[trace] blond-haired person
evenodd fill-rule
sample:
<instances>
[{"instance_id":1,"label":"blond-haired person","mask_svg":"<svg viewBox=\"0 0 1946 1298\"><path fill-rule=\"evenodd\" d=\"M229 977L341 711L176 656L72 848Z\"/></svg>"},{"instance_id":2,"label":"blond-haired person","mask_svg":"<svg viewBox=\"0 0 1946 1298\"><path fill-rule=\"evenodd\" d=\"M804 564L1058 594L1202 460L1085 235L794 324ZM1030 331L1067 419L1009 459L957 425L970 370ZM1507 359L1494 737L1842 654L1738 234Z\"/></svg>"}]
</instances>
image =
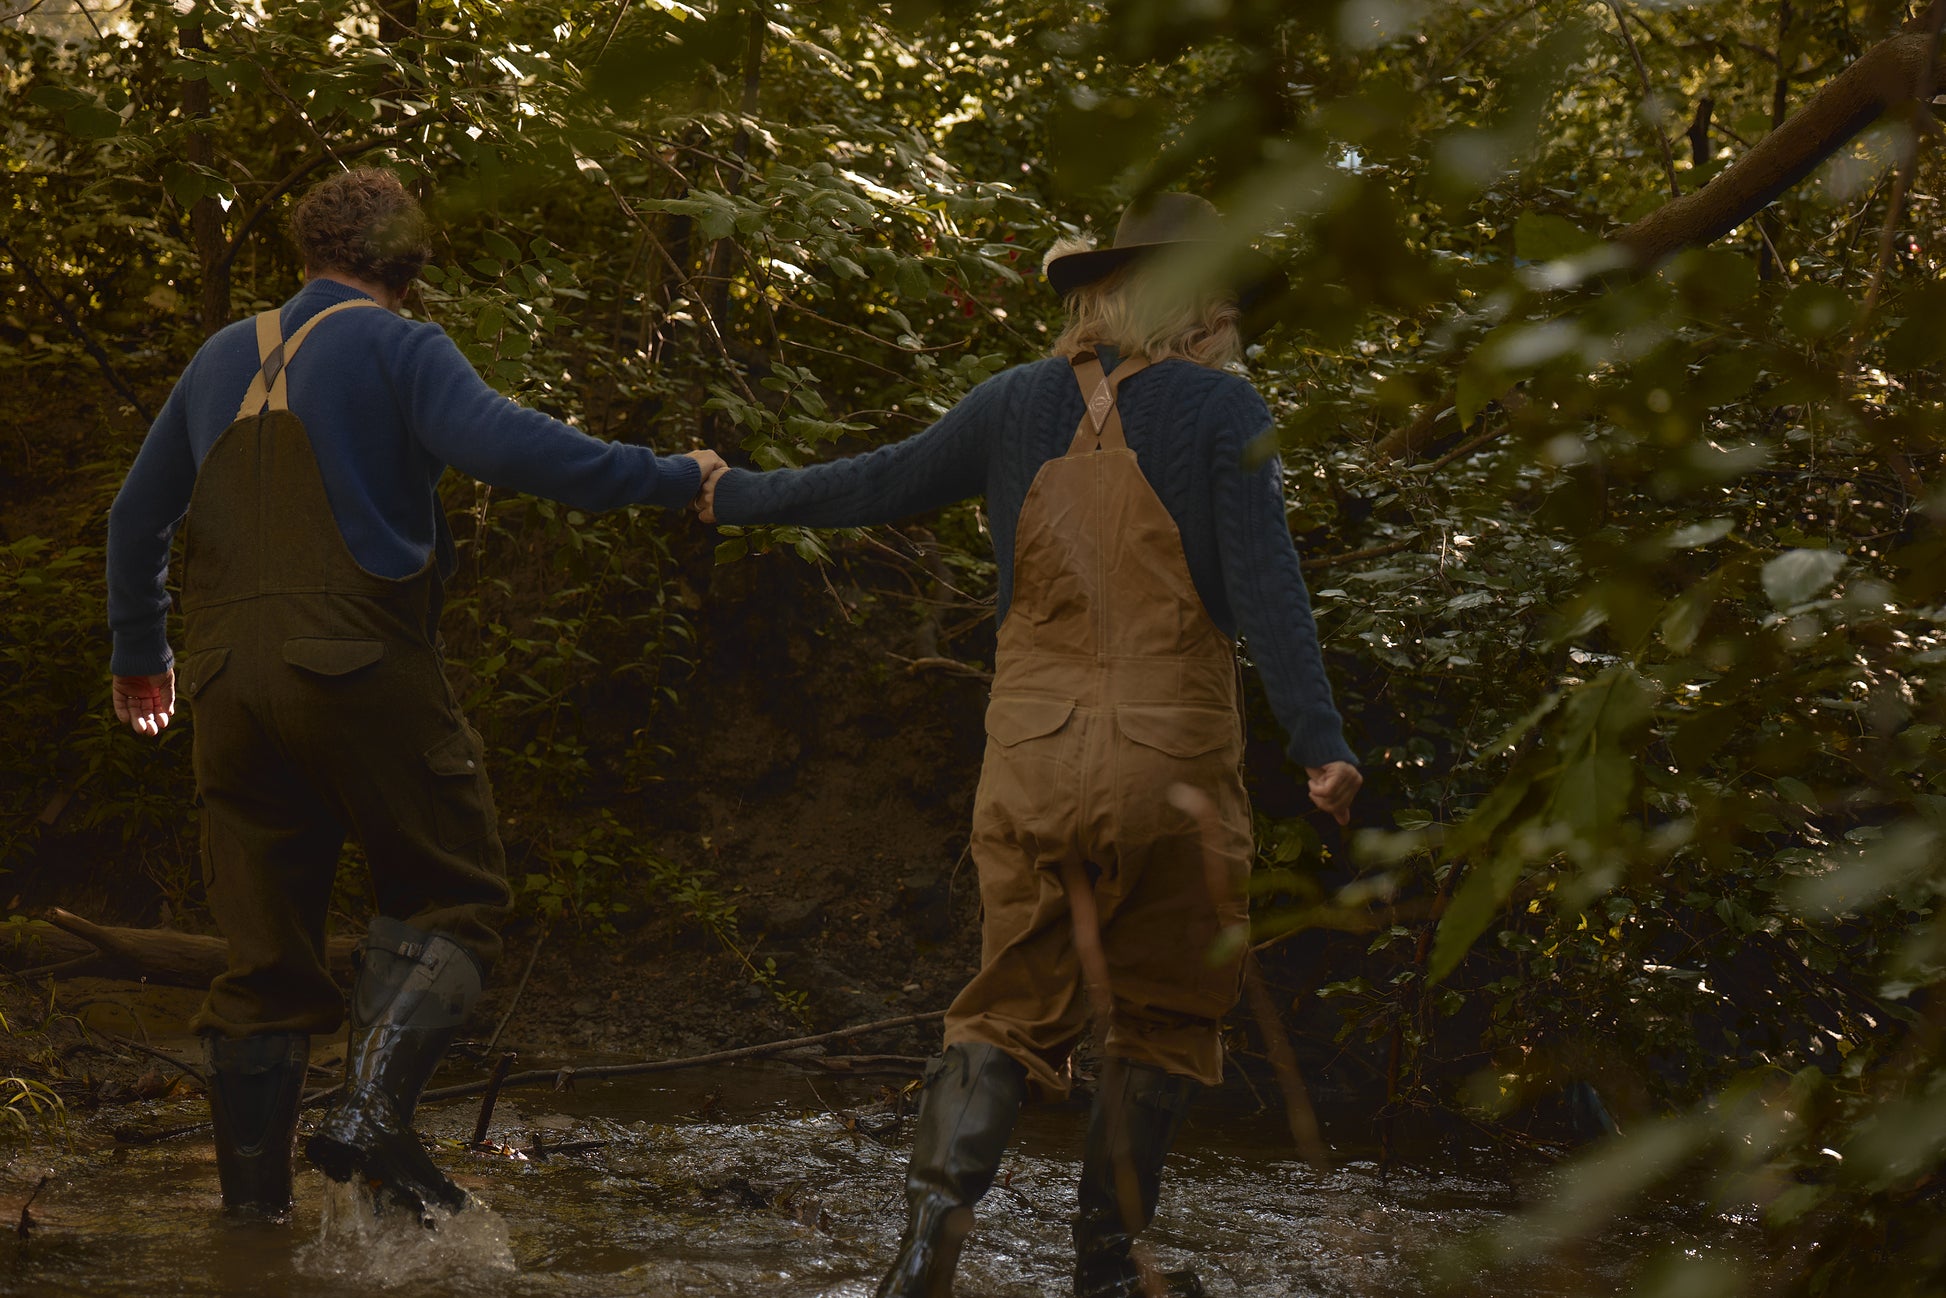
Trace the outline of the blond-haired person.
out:
<instances>
[{"instance_id":1,"label":"blond-haired person","mask_svg":"<svg viewBox=\"0 0 1946 1298\"><path fill-rule=\"evenodd\" d=\"M1251 383L1225 368L1241 356L1237 292L1186 289L1168 254L1221 236L1215 210L1190 194L1163 194L1124 213L1113 248L1056 247L1045 267L1069 314L1051 357L989 378L923 434L850 460L763 474L731 469L705 485L705 519L837 527L875 524L984 495L999 572L996 668L971 839L984 905L982 967L948 1011L944 1052L928 1069L907 1179L908 1223L879 1298L946 1293L973 1207L992 1181L1023 1098L1066 1094L1066 1059L1091 1014L1070 899L1096 913L1110 1002L1102 1071L1089 1122L1074 1231L1076 1294L1096 1298L1141 1292L1132 1241L1154 1216L1163 1161L1193 1092L1221 1078L1219 1022L1238 996L1241 947L1218 936L1245 921L1252 823L1241 777L1235 639L1245 636L1295 760L1309 769L1312 800L1343 822L1360 781L1323 668L1298 559L1287 529L1279 462L1248 453L1272 422Z\"/></svg>"}]
</instances>

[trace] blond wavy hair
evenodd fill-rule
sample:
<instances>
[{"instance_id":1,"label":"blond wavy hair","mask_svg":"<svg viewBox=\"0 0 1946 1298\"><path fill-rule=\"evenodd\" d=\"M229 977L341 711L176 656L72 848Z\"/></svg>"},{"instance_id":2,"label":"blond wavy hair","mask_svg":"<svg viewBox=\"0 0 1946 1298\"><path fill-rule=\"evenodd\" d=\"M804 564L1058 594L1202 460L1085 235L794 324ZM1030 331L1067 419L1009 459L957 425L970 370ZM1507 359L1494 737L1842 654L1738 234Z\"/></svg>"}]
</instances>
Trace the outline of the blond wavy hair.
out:
<instances>
[{"instance_id":1,"label":"blond wavy hair","mask_svg":"<svg viewBox=\"0 0 1946 1298\"><path fill-rule=\"evenodd\" d=\"M1176 357L1217 369L1239 361L1244 351L1238 304L1228 295L1186 295L1160 277L1146 274L1139 262L1121 268L1066 295L1067 323L1053 345L1052 354L1066 359L1107 346L1124 355L1144 355L1154 362ZM1092 248L1090 241L1064 238L1051 248L1043 262Z\"/></svg>"}]
</instances>

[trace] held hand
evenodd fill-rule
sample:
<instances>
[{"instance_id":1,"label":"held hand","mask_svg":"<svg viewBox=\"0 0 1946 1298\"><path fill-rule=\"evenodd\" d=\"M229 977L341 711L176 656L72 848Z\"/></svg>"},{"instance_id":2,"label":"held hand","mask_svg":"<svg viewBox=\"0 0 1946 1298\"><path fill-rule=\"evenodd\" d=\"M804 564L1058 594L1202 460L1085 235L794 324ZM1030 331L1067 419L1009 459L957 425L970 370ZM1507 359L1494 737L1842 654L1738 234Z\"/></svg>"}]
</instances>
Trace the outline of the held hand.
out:
<instances>
[{"instance_id":1,"label":"held hand","mask_svg":"<svg viewBox=\"0 0 1946 1298\"><path fill-rule=\"evenodd\" d=\"M690 507L706 523L714 523L713 502L715 481L728 468L721 456L710 449L684 453L697 463L701 472L701 482L697 496L692 501Z\"/></svg>"},{"instance_id":2,"label":"held hand","mask_svg":"<svg viewBox=\"0 0 1946 1298\"><path fill-rule=\"evenodd\" d=\"M1342 826L1349 823L1351 802L1362 785L1362 776L1356 766L1342 761L1335 761L1322 766L1306 767L1309 777L1308 792L1317 808L1328 813Z\"/></svg>"},{"instance_id":3,"label":"held hand","mask_svg":"<svg viewBox=\"0 0 1946 1298\"><path fill-rule=\"evenodd\" d=\"M716 488L728 467L718 458L714 470L706 470L702 486L694 505L701 522L713 525L717 520L714 507Z\"/></svg>"},{"instance_id":4,"label":"held hand","mask_svg":"<svg viewBox=\"0 0 1946 1298\"><path fill-rule=\"evenodd\" d=\"M138 734L155 736L168 726L175 708L174 673L172 669L161 674L133 676L116 675L111 678L111 698L117 720L127 724Z\"/></svg>"}]
</instances>

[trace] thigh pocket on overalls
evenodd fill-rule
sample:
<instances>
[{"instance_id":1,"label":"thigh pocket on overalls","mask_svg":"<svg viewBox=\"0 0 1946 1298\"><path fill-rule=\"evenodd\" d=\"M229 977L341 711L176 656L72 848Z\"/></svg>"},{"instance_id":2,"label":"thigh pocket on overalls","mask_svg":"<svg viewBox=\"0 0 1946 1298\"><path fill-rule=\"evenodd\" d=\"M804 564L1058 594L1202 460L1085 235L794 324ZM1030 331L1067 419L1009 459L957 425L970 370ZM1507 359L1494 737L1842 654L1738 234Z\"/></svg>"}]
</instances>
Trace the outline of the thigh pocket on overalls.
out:
<instances>
[{"instance_id":1,"label":"thigh pocket on overalls","mask_svg":"<svg viewBox=\"0 0 1946 1298\"><path fill-rule=\"evenodd\" d=\"M1139 885L1147 896L1166 896L1175 938L1174 975L1158 979L1158 1007L1216 1019L1234 1003L1240 986L1241 956L1248 937L1246 888L1251 855L1249 812L1240 777L1241 733L1239 716L1234 710L1176 705L1123 705L1117 708L1118 839L1127 847L1140 842L1150 876Z\"/></svg>"},{"instance_id":2,"label":"thigh pocket on overalls","mask_svg":"<svg viewBox=\"0 0 1946 1298\"><path fill-rule=\"evenodd\" d=\"M481 739L470 727L463 727L427 750L424 756L427 764L436 831L440 844L454 850L481 841L493 830L495 813L484 771Z\"/></svg>"},{"instance_id":3,"label":"thigh pocket on overalls","mask_svg":"<svg viewBox=\"0 0 1946 1298\"><path fill-rule=\"evenodd\" d=\"M995 695L986 712L985 727L989 740L976 802L974 830L1012 839L1044 829L1057 798L1072 797L1074 753L1068 726L1077 705L1073 699L1026 695Z\"/></svg>"}]
</instances>

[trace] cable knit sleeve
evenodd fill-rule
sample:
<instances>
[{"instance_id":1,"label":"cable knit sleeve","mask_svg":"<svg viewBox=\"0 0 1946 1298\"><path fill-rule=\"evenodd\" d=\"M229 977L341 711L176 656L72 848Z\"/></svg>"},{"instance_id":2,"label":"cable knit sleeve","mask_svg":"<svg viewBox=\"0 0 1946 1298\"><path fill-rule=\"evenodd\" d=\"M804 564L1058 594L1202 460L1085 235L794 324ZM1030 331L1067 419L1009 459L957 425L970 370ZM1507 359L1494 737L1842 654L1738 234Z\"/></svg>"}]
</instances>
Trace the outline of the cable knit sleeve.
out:
<instances>
[{"instance_id":1,"label":"cable knit sleeve","mask_svg":"<svg viewBox=\"0 0 1946 1298\"><path fill-rule=\"evenodd\" d=\"M1010 369L979 384L928 429L908 439L858 456L800 468L763 472L731 470L717 482L714 510L719 521L726 524L776 523L815 527L865 526L890 522L982 494L987 488L989 457L1011 376L1019 371Z\"/></svg>"},{"instance_id":2,"label":"cable knit sleeve","mask_svg":"<svg viewBox=\"0 0 1946 1298\"><path fill-rule=\"evenodd\" d=\"M1245 467L1245 448L1272 426L1269 411L1253 388L1241 381L1219 384L1202 414L1204 444L1213 448L1212 480L1222 577L1227 597L1266 689L1272 709L1286 733L1290 758L1304 766L1357 760L1343 738L1343 726L1326 675L1308 594L1285 516L1281 460L1274 455L1253 467Z\"/></svg>"}]
</instances>

